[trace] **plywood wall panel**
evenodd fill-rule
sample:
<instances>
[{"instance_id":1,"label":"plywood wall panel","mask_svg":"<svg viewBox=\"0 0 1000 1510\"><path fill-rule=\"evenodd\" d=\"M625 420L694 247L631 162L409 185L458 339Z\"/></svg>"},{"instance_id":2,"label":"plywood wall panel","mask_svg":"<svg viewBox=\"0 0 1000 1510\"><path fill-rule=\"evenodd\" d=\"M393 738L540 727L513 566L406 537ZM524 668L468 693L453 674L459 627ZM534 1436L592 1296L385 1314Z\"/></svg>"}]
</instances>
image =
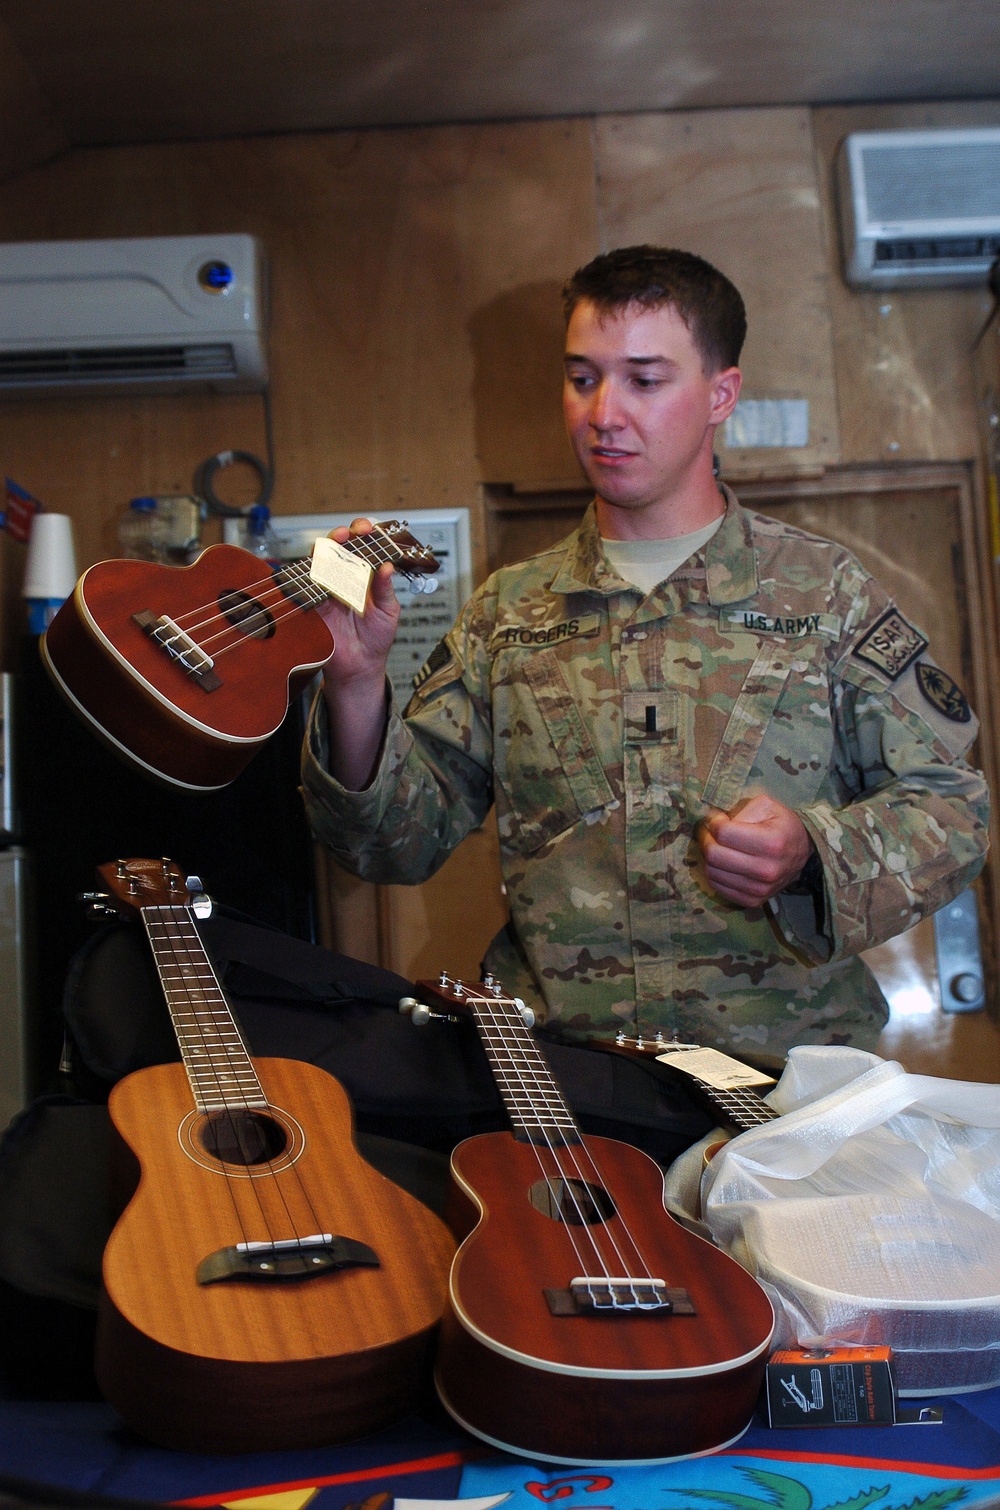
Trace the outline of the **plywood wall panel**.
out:
<instances>
[{"instance_id":1,"label":"plywood wall panel","mask_svg":"<svg viewBox=\"0 0 1000 1510\"><path fill-rule=\"evenodd\" d=\"M589 125L583 121L415 131L379 131L82 151L0 186L0 219L9 237L28 239L181 234L214 229L253 232L264 242L272 271L271 367L277 482L272 505L276 512L421 508L465 503L474 509L479 560L478 484L482 478L563 477L573 466L559 415L561 317L557 291L567 272L591 255L596 245ZM0 409L1 467L48 505L74 516L80 567L115 551L116 514L135 493L187 490L198 462L224 448L264 452L263 412L259 398L192 397L18 402Z\"/></svg>"},{"instance_id":2,"label":"plywood wall panel","mask_svg":"<svg viewBox=\"0 0 1000 1510\"><path fill-rule=\"evenodd\" d=\"M819 178L824 214L827 260L832 271L830 295L844 462L891 460L948 460L974 457L978 453L970 347L990 305L984 289L871 291L852 289L843 281L834 176L837 146L851 131L1000 124L1000 101L971 102L829 107L813 111Z\"/></svg>"},{"instance_id":3,"label":"plywood wall panel","mask_svg":"<svg viewBox=\"0 0 1000 1510\"><path fill-rule=\"evenodd\" d=\"M828 285L829 266L824 245L809 112L803 108L670 113L608 118L595 122L601 238L605 248L647 241L692 250L715 264L737 284L748 307L749 335L743 356L746 398L806 398L810 406L809 444L801 448L732 450L718 444L726 475L733 478L779 470L817 470L840 459Z\"/></svg>"}]
</instances>

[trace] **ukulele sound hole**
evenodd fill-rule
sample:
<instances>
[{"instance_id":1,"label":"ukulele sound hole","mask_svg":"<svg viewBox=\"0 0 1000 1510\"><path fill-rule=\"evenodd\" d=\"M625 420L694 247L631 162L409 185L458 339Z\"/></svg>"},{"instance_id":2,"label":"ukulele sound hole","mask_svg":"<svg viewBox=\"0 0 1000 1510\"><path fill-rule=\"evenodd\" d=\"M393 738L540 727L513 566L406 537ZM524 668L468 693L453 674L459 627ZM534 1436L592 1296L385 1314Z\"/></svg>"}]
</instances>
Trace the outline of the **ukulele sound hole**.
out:
<instances>
[{"instance_id":1,"label":"ukulele sound hole","mask_svg":"<svg viewBox=\"0 0 1000 1510\"><path fill-rule=\"evenodd\" d=\"M230 590L221 594L218 600L219 609L226 619L244 634L257 639L264 639L272 637L276 631L272 614L253 596L239 590Z\"/></svg>"},{"instance_id":2,"label":"ukulele sound hole","mask_svg":"<svg viewBox=\"0 0 1000 1510\"><path fill-rule=\"evenodd\" d=\"M530 1203L544 1215L571 1225L592 1225L604 1222L615 1215L615 1208L608 1194L602 1187L579 1180L560 1177L536 1182L529 1190Z\"/></svg>"},{"instance_id":3,"label":"ukulele sound hole","mask_svg":"<svg viewBox=\"0 0 1000 1510\"><path fill-rule=\"evenodd\" d=\"M250 1166L262 1164L274 1159L284 1152L288 1142L286 1133L279 1123L263 1113L247 1110L209 1112L199 1130L199 1140L206 1152L222 1162L235 1165Z\"/></svg>"}]
</instances>

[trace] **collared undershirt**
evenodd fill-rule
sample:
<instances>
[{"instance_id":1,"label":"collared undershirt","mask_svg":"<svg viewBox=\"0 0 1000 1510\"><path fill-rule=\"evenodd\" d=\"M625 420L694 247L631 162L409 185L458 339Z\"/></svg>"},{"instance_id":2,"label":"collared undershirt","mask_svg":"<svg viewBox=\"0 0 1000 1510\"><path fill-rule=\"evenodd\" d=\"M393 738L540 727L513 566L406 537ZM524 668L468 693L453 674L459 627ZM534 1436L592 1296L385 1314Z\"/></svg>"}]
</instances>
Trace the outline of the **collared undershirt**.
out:
<instances>
[{"instance_id":1,"label":"collared undershirt","mask_svg":"<svg viewBox=\"0 0 1000 1510\"><path fill-rule=\"evenodd\" d=\"M672 574L678 567L711 539L721 525L724 515L720 515L707 526L695 532L667 539L611 540L602 538L603 548L609 562L620 577L646 594Z\"/></svg>"}]
</instances>

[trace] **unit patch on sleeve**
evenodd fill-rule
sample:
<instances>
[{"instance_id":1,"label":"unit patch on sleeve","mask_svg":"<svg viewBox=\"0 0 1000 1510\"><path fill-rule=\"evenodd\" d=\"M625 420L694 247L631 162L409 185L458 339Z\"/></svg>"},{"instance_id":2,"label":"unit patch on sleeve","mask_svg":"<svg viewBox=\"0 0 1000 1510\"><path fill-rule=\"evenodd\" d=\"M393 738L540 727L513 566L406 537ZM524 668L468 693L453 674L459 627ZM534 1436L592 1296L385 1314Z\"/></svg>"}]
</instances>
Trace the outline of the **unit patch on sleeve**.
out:
<instances>
[{"instance_id":1,"label":"unit patch on sleeve","mask_svg":"<svg viewBox=\"0 0 1000 1510\"><path fill-rule=\"evenodd\" d=\"M854 648L854 655L876 667L892 680L896 680L928 646L928 640L895 608L890 608Z\"/></svg>"},{"instance_id":2,"label":"unit patch on sleeve","mask_svg":"<svg viewBox=\"0 0 1000 1510\"><path fill-rule=\"evenodd\" d=\"M415 690L419 689L432 675L448 663L453 655L446 641L442 639L431 652L424 664L413 678L413 686Z\"/></svg>"},{"instance_id":3,"label":"unit patch on sleeve","mask_svg":"<svg viewBox=\"0 0 1000 1510\"><path fill-rule=\"evenodd\" d=\"M599 632L601 619L599 614L594 613L576 617L559 623L539 625L516 624L499 627L491 637L490 647L493 652L506 648L538 648L555 645L573 639L595 635Z\"/></svg>"},{"instance_id":4,"label":"unit patch on sleeve","mask_svg":"<svg viewBox=\"0 0 1000 1510\"><path fill-rule=\"evenodd\" d=\"M916 679L922 694L945 718L957 723L967 723L971 721L971 708L962 690L952 678L933 663L920 662L915 667Z\"/></svg>"}]
</instances>

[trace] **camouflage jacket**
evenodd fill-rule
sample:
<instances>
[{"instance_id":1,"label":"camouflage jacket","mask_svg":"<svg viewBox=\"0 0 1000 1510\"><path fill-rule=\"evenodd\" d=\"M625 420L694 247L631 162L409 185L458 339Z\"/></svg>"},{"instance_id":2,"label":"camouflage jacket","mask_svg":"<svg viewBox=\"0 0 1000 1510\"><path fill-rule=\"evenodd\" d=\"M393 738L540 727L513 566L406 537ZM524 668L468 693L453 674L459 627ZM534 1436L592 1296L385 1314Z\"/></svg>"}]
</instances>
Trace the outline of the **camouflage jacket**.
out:
<instances>
[{"instance_id":1,"label":"camouflage jacket","mask_svg":"<svg viewBox=\"0 0 1000 1510\"><path fill-rule=\"evenodd\" d=\"M779 1059L793 1042L845 1042L873 1048L886 1014L885 1002L857 953L904 930L948 901L979 872L987 845L988 795L983 778L962 760L978 726L960 689L926 656L926 640L900 614L879 584L841 547L744 509L729 492L724 522L708 544L647 596L621 581L604 556L592 509L569 539L523 563L499 570L479 589L422 671L404 718L392 708L380 768L366 792L347 793L326 772L325 706L318 698L303 756L304 789L313 830L347 869L373 881L418 882L428 877L495 801L511 924L492 944L486 961L502 980L572 1035L605 1034L624 1025ZM761 909L744 910L717 897L706 885L694 832L701 818L763 791L797 811L815 843L823 870Z\"/></svg>"}]
</instances>

